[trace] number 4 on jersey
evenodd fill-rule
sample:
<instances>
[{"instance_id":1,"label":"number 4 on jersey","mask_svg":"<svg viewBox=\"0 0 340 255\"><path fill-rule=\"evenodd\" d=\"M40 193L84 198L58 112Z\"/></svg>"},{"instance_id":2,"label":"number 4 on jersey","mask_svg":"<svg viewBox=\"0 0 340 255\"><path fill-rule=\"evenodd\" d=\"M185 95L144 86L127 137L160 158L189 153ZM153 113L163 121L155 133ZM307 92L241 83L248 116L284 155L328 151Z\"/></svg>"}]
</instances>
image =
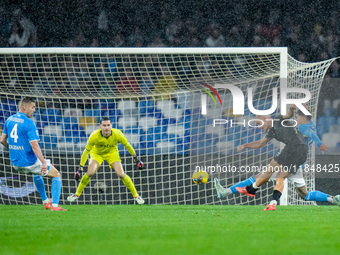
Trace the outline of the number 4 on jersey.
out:
<instances>
[{"instance_id":1,"label":"number 4 on jersey","mask_svg":"<svg viewBox=\"0 0 340 255\"><path fill-rule=\"evenodd\" d=\"M10 137L13 138L15 143L17 143L18 138L17 131L17 125L19 124L15 124L10 134Z\"/></svg>"}]
</instances>

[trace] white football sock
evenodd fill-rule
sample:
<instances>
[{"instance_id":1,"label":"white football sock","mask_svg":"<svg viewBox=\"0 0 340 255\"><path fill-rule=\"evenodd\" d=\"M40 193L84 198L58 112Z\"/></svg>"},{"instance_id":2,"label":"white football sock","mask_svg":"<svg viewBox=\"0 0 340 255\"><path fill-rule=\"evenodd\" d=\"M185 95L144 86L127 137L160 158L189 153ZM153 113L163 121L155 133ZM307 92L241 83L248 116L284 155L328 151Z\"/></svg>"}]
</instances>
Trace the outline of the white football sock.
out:
<instances>
[{"instance_id":1,"label":"white football sock","mask_svg":"<svg viewBox=\"0 0 340 255\"><path fill-rule=\"evenodd\" d=\"M277 205L277 201L275 200L271 200L270 203L270 205Z\"/></svg>"},{"instance_id":2,"label":"white football sock","mask_svg":"<svg viewBox=\"0 0 340 255\"><path fill-rule=\"evenodd\" d=\"M258 189L259 188L256 184L256 183L255 181L252 185L254 189Z\"/></svg>"}]
</instances>

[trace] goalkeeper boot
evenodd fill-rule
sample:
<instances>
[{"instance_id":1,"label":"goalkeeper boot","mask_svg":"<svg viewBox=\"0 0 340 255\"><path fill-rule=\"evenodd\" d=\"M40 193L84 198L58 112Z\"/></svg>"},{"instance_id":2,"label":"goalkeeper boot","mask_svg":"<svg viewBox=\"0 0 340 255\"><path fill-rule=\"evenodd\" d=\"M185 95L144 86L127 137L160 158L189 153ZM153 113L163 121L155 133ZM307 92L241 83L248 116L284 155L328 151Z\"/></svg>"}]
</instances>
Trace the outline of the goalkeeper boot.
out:
<instances>
[{"instance_id":1,"label":"goalkeeper boot","mask_svg":"<svg viewBox=\"0 0 340 255\"><path fill-rule=\"evenodd\" d=\"M67 199L69 202L73 202L79 198L80 197L76 194L71 194L71 195L67 197Z\"/></svg>"},{"instance_id":2,"label":"goalkeeper boot","mask_svg":"<svg viewBox=\"0 0 340 255\"><path fill-rule=\"evenodd\" d=\"M252 194L247 191L246 187L236 187L236 190L240 193L245 194L251 197L254 197L255 195L256 194Z\"/></svg>"},{"instance_id":3,"label":"goalkeeper boot","mask_svg":"<svg viewBox=\"0 0 340 255\"><path fill-rule=\"evenodd\" d=\"M333 199L333 204L340 206L340 195L336 195Z\"/></svg>"},{"instance_id":4,"label":"goalkeeper boot","mask_svg":"<svg viewBox=\"0 0 340 255\"><path fill-rule=\"evenodd\" d=\"M265 211L276 211L276 207L277 203L275 200L272 200L267 206L264 210Z\"/></svg>"},{"instance_id":5,"label":"goalkeeper boot","mask_svg":"<svg viewBox=\"0 0 340 255\"><path fill-rule=\"evenodd\" d=\"M60 207L61 206L55 207L52 206L51 209L51 211L67 211L67 210Z\"/></svg>"},{"instance_id":6,"label":"goalkeeper boot","mask_svg":"<svg viewBox=\"0 0 340 255\"><path fill-rule=\"evenodd\" d=\"M216 178L214 178L214 186L216 190L217 194L217 196L220 200L221 199L228 195L227 189L223 188L222 185L219 184L219 180Z\"/></svg>"},{"instance_id":7,"label":"goalkeeper boot","mask_svg":"<svg viewBox=\"0 0 340 255\"><path fill-rule=\"evenodd\" d=\"M137 196L136 198L135 196L135 201L140 205L141 205L145 203L144 199L139 196Z\"/></svg>"},{"instance_id":8,"label":"goalkeeper boot","mask_svg":"<svg viewBox=\"0 0 340 255\"><path fill-rule=\"evenodd\" d=\"M50 198L48 203L44 203L44 206L46 210L50 209L52 204L52 198Z\"/></svg>"}]
</instances>

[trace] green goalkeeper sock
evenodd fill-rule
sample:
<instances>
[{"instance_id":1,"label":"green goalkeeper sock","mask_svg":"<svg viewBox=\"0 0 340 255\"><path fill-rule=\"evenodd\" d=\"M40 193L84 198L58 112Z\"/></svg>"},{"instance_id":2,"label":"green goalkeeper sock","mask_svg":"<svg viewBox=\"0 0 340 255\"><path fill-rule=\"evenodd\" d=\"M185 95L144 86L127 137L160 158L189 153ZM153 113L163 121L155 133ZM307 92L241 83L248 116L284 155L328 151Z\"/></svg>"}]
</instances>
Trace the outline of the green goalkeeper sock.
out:
<instances>
[{"instance_id":1,"label":"green goalkeeper sock","mask_svg":"<svg viewBox=\"0 0 340 255\"><path fill-rule=\"evenodd\" d=\"M81 195L85 187L89 184L91 177L88 177L86 173L85 173L82 178L79 184L78 188L76 192L76 195L79 196Z\"/></svg>"}]
</instances>

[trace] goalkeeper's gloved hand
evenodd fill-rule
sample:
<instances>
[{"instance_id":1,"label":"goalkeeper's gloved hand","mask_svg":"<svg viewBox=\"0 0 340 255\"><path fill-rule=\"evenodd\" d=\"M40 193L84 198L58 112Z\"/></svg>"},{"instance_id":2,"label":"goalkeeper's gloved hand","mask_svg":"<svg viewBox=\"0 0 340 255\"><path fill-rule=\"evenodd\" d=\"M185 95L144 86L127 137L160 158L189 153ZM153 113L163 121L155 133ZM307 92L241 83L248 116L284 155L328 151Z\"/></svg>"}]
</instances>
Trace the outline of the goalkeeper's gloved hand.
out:
<instances>
[{"instance_id":1,"label":"goalkeeper's gloved hand","mask_svg":"<svg viewBox=\"0 0 340 255\"><path fill-rule=\"evenodd\" d=\"M74 175L74 179L77 181L79 181L81 178L83 170L83 168L81 165L79 169Z\"/></svg>"},{"instance_id":2,"label":"goalkeeper's gloved hand","mask_svg":"<svg viewBox=\"0 0 340 255\"><path fill-rule=\"evenodd\" d=\"M144 165L144 163L140 160L139 160L137 156L134 156L134 163L135 163L137 168L139 169L143 169Z\"/></svg>"}]
</instances>

